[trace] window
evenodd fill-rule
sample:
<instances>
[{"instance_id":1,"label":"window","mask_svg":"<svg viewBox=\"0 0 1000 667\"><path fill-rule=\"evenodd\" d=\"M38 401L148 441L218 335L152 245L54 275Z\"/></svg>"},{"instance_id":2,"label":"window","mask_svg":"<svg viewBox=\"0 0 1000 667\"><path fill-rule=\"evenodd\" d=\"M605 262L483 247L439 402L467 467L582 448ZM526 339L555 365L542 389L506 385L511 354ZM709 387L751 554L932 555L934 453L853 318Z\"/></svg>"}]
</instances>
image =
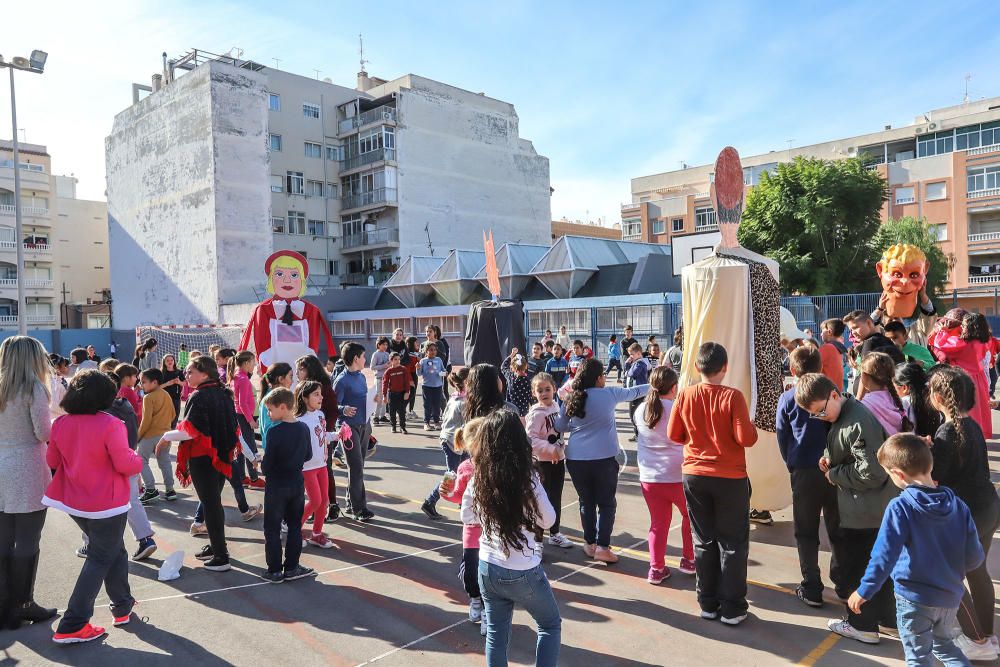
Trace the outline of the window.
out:
<instances>
[{"instance_id":1,"label":"window","mask_svg":"<svg viewBox=\"0 0 1000 667\"><path fill-rule=\"evenodd\" d=\"M672 220L672 233L678 233L683 232L684 228L684 218L676 218Z\"/></svg>"},{"instance_id":2,"label":"window","mask_svg":"<svg viewBox=\"0 0 1000 667\"><path fill-rule=\"evenodd\" d=\"M967 190L970 194L975 192L1000 188L1000 166L992 166L975 169L971 169L967 171Z\"/></svg>"},{"instance_id":3,"label":"window","mask_svg":"<svg viewBox=\"0 0 1000 667\"><path fill-rule=\"evenodd\" d=\"M926 157L948 153L954 150L955 141L954 130L948 130L918 137L917 148L917 157Z\"/></svg>"},{"instance_id":4,"label":"window","mask_svg":"<svg viewBox=\"0 0 1000 667\"><path fill-rule=\"evenodd\" d=\"M110 325L110 317L106 314L88 314L87 319L87 329L108 328Z\"/></svg>"},{"instance_id":5,"label":"window","mask_svg":"<svg viewBox=\"0 0 1000 667\"><path fill-rule=\"evenodd\" d=\"M290 211L288 213L288 233L291 234L305 235L306 231L306 224L304 212Z\"/></svg>"},{"instance_id":6,"label":"window","mask_svg":"<svg viewBox=\"0 0 1000 667\"><path fill-rule=\"evenodd\" d=\"M404 333L408 332L411 326L410 318L385 318L381 319L373 319L369 321L371 335L374 337L383 335L391 338L394 331L397 328L403 329ZM444 326L439 324L444 332ZM423 330L419 332L423 335Z\"/></svg>"},{"instance_id":7,"label":"window","mask_svg":"<svg viewBox=\"0 0 1000 667\"><path fill-rule=\"evenodd\" d=\"M314 158L318 158L322 157L322 148L321 144L306 141L304 144L304 153L306 157Z\"/></svg>"},{"instance_id":8,"label":"window","mask_svg":"<svg viewBox=\"0 0 1000 667\"><path fill-rule=\"evenodd\" d=\"M337 184L328 182L326 184L326 188L325 192L328 199L336 199L338 196L338 189Z\"/></svg>"},{"instance_id":9,"label":"window","mask_svg":"<svg viewBox=\"0 0 1000 667\"><path fill-rule=\"evenodd\" d=\"M426 326L430 324L434 324L440 327L442 334L465 334L461 322L463 317L459 315L451 316L418 317L416 320L416 331L422 335L425 330ZM404 330L408 327L403 326Z\"/></svg>"},{"instance_id":10,"label":"window","mask_svg":"<svg viewBox=\"0 0 1000 667\"><path fill-rule=\"evenodd\" d=\"M695 227L696 231L715 228L717 227L716 213L713 208L709 207L695 209Z\"/></svg>"},{"instance_id":11,"label":"window","mask_svg":"<svg viewBox=\"0 0 1000 667\"><path fill-rule=\"evenodd\" d=\"M303 116L307 118L313 118L317 119L320 118L320 106L316 104L304 102L302 106Z\"/></svg>"},{"instance_id":12,"label":"window","mask_svg":"<svg viewBox=\"0 0 1000 667\"><path fill-rule=\"evenodd\" d=\"M339 260L331 260L328 262L329 270L329 274L334 276L339 275L340 271L339 270Z\"/></svg>"},{"instance_id":13,"label":"window","mask_svg":"<svg viewBox=\"0 0 1000 667\"><path fill-rule=\"evenodd\" d=\"M326 236L325 229L326 231L326 223L322 220L308 220L308 235L320 237Z\"/></svg>"},{"instance_id":14,"label":"window","mask_svg":"<svg viewBox=\"0 0 1000 667\"><path fill-rule=\"evenodd\" d=\"M365 320L345 320L343 321L331 321L332 335L341 338L346 337L365 336Z\"/></svg>"},{"instance_id":15,"label":"window","mask_svg":"<svg viewBox=\"0 0 1000 667\"><path fill-rule=\"evenodd\" d=\"M309 259L308 261L310 273L312 275L326 275L327 266L327 262L324 260Z\"/></svg>"},{"instance_id":16,"label":"window","mask_svg":"<svg viewBox=\"0 0 1000 667\"><path fill-rule=\"evenodd\" d=\"M270 111L280 111L281 109L280 95L272 93L268 93L268 106Z\"/></svg>"},{"instance_id":17,"label":"window","mask_svg":"<svg viewBox=\"0 0 1000 667\"><path fill-rule=\"evenodd\" d=\"M947 224L932 224L928 226L930 234L936 241L943 241L947 240Z\"/></svg>"},{"instance_id":18,"label":"window","mask_svg":"<svg viewBox=\"0 0 1000 667\"><path fill-rule=\"evenodd\" d=\"M925 198L927 201L946 199L946 182L937 182L935 183L928 183L925 187Z\"/></svg>"},{"instance_id":19,"label":"window","mask_svg":"<svg viewBox=\"0 0 1000 667\"><path fill-rule=\"evenodd\" d=\"M641 238L642 230L641 219L637 218L629 218L622 221L622 240L633 240Z\"/></svg>"},{"instance_id":20,"label":"window","mask_svg":"<svg viewBox=\"0 0 1000 667\"><path fill-rule=\"evenodd\" d=\"M323 197L324 193L324 185L322 181L309 180L307 183L307 187L306 192L307 196Z\"/></svg>"},{"instance_id":21,"label":"window","mask_svg":"<svg viewBox=\"0 0 1000 667\"><path fill-rule=\"evenodd\" d=\"M275 134L269 134L269 147L271 151L276 151L280 152L282 149L282 139L281 135Z\"/></svg>"},{"instance_id":22,"label":"window","mask_svg":"<svg viewBox=\"0 0 1000 667\"><path fill-rule=\"evenodd\" d=\"M302 172L287 171L286 173L287 187L287 192L291 194L296 194L300 195L304 194L304 177Z\"/></svg>"},{"instance_id":23,"label":"window","mask_svg":"<svg viewBox=\"0 0 1000 667\"><path fill-rule=\"evenodd\" d=\"M664 234L665 232L666 221L661 219L657 219L652 221L652 234Z\"/></svg>"},{"instance_id":24,"label":"window","mask_svg":"<svg viewBox=\"0 0 1000 667\"><path fill-rule=\"evenodd\" d=\"M272 216L271 220L272 222L272 231L275 233L285 233L285 222L283 217L278 217Z\"/></svg>"},{"instance_id":25,"label":"window","mask_svg":"<svg viewBox=\"0 0 1000 667\"><path fill-rule=\"evenodd\" d=\"M556 333L560 326L566 326L568 335L572 338L590 336L591 330L591 309L571 309L536 311L529 311L529 331L531 336L542 335L546 329L550 329Z\"/></svg>"},{"instance_id":26,"label":"window","mask_svg":"<svg viewBox=\"0 0 1000 667\"><path fill-rule=\"evenodd\" d=\"M343 159L343 148L338 145L326 145L326 159L330 161L339 161Z\"/></svg>"},{"instance_id":27,"label":"window","mask_svg":"<svg viewBox=\"0 0 1000 667\"><path fill-rule=\"evenodd\" d=\"M981 137L979 124L956 129L956 150L964 150L979 147Z\"/></svg>"},{"instance_id":28,"label":"window","mask_svg":"<svg viewBox=\"0 0 1000 667\"><path fill-rule=\"evenodd\" d=\"M271 174L271 191L273 192L280 193L284 191L284 187L283 178L280 174Z\"/></svg>"},{"instance_id":29,"label":"window","mask_svg":"<svg viewBox=\"0 0 1000 667\"><path fill-rule=\"evenodd\" d=\"M915 191L914 187L910 186L908 187L897 187L895 190L895 204L907 204L915 202Z\"/></svg>"}]
</instances>

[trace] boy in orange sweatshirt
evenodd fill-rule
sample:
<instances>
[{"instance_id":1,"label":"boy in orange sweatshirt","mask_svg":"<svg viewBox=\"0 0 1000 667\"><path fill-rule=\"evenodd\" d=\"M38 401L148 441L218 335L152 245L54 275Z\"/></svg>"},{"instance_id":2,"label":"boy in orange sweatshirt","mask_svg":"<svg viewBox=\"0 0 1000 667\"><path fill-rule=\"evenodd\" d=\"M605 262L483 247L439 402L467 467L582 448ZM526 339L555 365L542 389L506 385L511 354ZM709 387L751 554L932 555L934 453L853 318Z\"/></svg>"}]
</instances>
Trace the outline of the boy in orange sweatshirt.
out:
<instances>
[{"instance_id":1,"label":"boy in orange sweatshirt","mask_svg":"<svg viewBox=\"0 0 1000 667\"><path fill-rule=\"evenodd\" d=\"M746 599L747 585L746 581L749 544L749 505L750 489L746 470L745 449L754 445L759 437L751 420L747 404L741 392L721 384L728 369L728 356L723 346L709 341L699 348L696 367L702 378L701 383L684 389L677 396L668 425L668 437L675 442L684 443L683 482L685 495L695 539L696 586L702 619L719 619L729 625L737 625L746 619L748 606Z\"/></svg>"}]
</instances>

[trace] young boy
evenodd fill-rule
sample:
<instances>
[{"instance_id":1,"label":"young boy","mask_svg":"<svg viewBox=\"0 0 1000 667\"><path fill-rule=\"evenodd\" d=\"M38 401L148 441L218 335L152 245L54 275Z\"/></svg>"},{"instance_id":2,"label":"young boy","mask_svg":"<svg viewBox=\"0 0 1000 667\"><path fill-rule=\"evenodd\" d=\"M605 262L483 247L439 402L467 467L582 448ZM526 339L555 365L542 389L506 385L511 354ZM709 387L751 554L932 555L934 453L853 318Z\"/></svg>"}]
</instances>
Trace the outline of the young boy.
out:
<instances>
[{"instance_id":1,"label":"young boy","mask_svg":"<svg viewBox=\"0 0 1000 667\"><path fill-rule=\"evenodd\" d=\"M388 411L393 433L397 433L397 418L403 434L407 434L406 423L406 405L413 387L412 377L408 369L401 364L400 352L392 352L389 357L389 365L383 376L381 386L381 394L384 403L388 402Z\"/></svg>"},{"instance_id":2,"label":"young boy","mask_svg":"<svg viewBox=\"0 0 1000 667\"><path fill-rule=\"evenodd\" d=\"M835 318L825 320L821 324L821 341L820 352L823 359L823 374L830 378L836 386L841 387L847 392L848 369L847 358L847 349L843 343L843 337L846 327L843 321ZM840 365L839 375L841 379L840 383L837 382L838 372L831 367L836 363Z\"/></svg>"},{"instance_id":3,"label":"young boy","mask_svg":"<svg viewBox=\"0 0 1000 667\"><path fill-rule=\"evenodd\" d=\"M647 383L652 367L649 361L643 354L642 347L637 343L633 343L627 350L629 357L624 366L625 386L627 388ZM645 396L629 402L629 411L634 433L629 442L637 442L638 431L635 421L634 415L639 406L645 401Z\"/></svg>"},{"instance_id":4,"label":"young boy","mask_svg":"<svg viewBox=\"0 0 1000 667\"><path fill-rule=\"evenodd\" d=\"M554 354L554 349L556 345L555 341L553 339L549 339L544 341L543 347L544 349L542 356L542 358L546 364L549 360L553 358ZM545 365L543 364L543 370Z\"/></svg>"},{"instance_id":5,"label":"young boy","mask_svg":"<svg viewBox=\"0 0 1000 667\"><path fill-rule=\"evenodd\" d=\"M617 341L617 335L612 334L609 338L608 351L609 360L605 375L609 376L612 371L617 369L617 377L619 384L621 381L623 369L621 362L622 351L620 346Z\"/></svg>"},{"instance_id":6,"label":"young boy","mask_svg":"<svg viewBox=\"0 0 1000 667\"><path fill-rule=\"evenodd\" d=\"M809 414L795 403L795 388L791 387L779 397L777 416L777 441L780 452L790 474L792 493L793 524L802 580L796 591L796 596L808 606L819 607L823 605L822 592L824 588L819 566L819 529L821 513L825 521L827 534L832 545L839 543L839 518L836 488L827 482L818 465L826 446L827 426L820 420L811 418ZM790 368L795 377L820 372L822 367L821 353L812 345L794 349L790 355ZM830 577L839 593L846 594L845 589L840 584L840 572L835 554L831 561Z\"/></svg>"},{"instance_id":7,"label":"young boy","mask_svg":"<svg viewBox=\"0 0 1000 667\"><path fill-rule=\"evenodd\" d=\"M539 373L544 371L544 368L546 361L543 357L543 348L541 343L536 342L532 346L532 355L527 361L527 375L529 380Z\"/></svg>"},{"instance_id":8,"label":"young boy","mask_svg":"<svg viewBox=\"0 0 1000 667\"><path fill-rule=\"evenodd\" d=\"M341 358L345 365L345 371L339 375L333 384L340 410L339 423L347 423L352 433L349 441L344 442L345 456L348 468L348 497L350 510L355 520L361 522L370 521L375 515L368 509L364 481L364 466L371 434L371 426L367 412L368 400L368 389L367 382L361 371L365 366L365 349L363 345L353 342L345 342L341 348Z\"/></svg>"},{"instance_id":9,"label":"young boy","mask_svg":"<svg viewBox=\"0 0 1000 667\"><path fill-rule=\"evenodd\" d=\"M937 363L930 351L925 347L909 342L909 337L908 330L901 321L894 320L884 326L886 335L902 353L907 361L912 361L920 364L924 370L928 370Z\"/></svg>"},{"instance_id":10,"label":"young boy","mask_svg":"<svg viewBox=\"0 0 1000 667\"><path fill-rule=\"evenodd\" d=\"M842 592L852 589L860 583L877 536L885 508L898 491L877 461L877 452L886 437L883 427L873 414L852 396L844 394L824 374L810 373L799 378L795 390L795 403L812 417L830 424L825 450L818 465L828 481L837 488L841 538L835 556L841 572L839 585ZM879 643L878 624L890 626L895 622L891 584L886 584L858 614L849 609L847 620L833 619L827 622L829 629L837 634L866 643Z\"/></svg>"},{"instance_id":11,"label":"young boy","mask_svg":"<svg viewBox=\"0 0 1000 667\"><path fill-rule=\"evenodd\" d=\"M375 383L376 395L378 398L373 419L373 424L386 423L390 421L386 415L386 404L383 397L382 385L384 372L389 366L389 341L387 337L382 336L377 339L376 344L376 351L373 353L370 364L371 369L375 372Z\"/></svg>"},{"instance_id":12,"label":"young boy","mask_svg":"<svg viewBox=\"0 0 1000 667\"><path fill-rule=\"evenodd\" d=\"M552 347L552 357L545 363L545 372L552 376L558 390L564 384L569 367L569 362L565 359L561 345L555 343Z\"/></svg>"},{"instance_id":13,"label":"young boy","mask_svg":"<svg viewBox=\"0 0 1000 667\"><path fill-rule=\"evenodd\" d=\"M437 345L429 342L425 347L425 357L420 360L418 366L418 371L422 384L422 395L424 406L424 431L440 430L440 425L442 405L444 365L437 355Z\"/></svg>"},{"instance_id":14,"label":"young boy","mask_svg":"<svg viewBox=\"0 0 1000 667\"><path fill-rule=\"evenodd\" d=\"M572 351L566 355L569 366L569 370L568 370L570 377L574 377L580 366L589 358L585 353L584 344L582 340L575 340L573 343Z\"/></svg>"},{"instance_id":15,"label":"young boy","mask_svg":"<svg viewBox=\"0 0 1000 667\"><path fill-rule=\"evenodd\" d=\"M138 453L143 461L141 475L145 489L140 499L141 504L148 504L160 496L159 492L155 487L155 480L148 459L154 455L155 448L164 433L171 430L176 415L171 397L161 386L163 379L162 371L158 369L149 369L141 373L141 383L144 394L142 401L142 415L138 430ZM177 499L169 450L164 448L156 457L163 479L166 500L173 501Z\"/></svg>"},{"instance_id":16,"label":"young boy","mask_svg":"<svg viewBox=\"0 0 1000 667\"><path fill-rule=\"evenodd\" d=\"M849 598L848 607L859 615L868 600L877 595L891 574L896 590L896 612L900 637L907 665L931 665L932 655L945 665L970 665L969 661L953 639L957 612L963 595L965 574L983 563L984 555L968 506L947 487L938 486L931 476L933 456L925 441L912 433L900 433L889 438L878 451L878 462L902 493L891 501L886 509L868 565L858 588Z\"/></svg>"},{"instance_id":17,"label":"young boy","mask_svg":"<svg viewBox=\"0 0 1000 667\"><path fill-rule=\"evenodd\" d=\"M311 458L312 450L308 426L296 420L294 413L295 402L293 393L287 388L279 387L268 393L264 400L264 405L273 425L268 432L268 445L261 467L267 480L264 503L264 530L267 571L260 576L271 583L280 583L313 575L315 571L299 564L303 540L299 531L289 530L285 539L284 563L282 560L281 523L291 526L300 525L304 508L304 481L302 471L303 465Z\"/></svg>"},{"instance_id":18,"label":"young boy","mask_svg":"<svg viewBox=\"0 0 1000 667\"><path fill-rule=\"evenodd\" d=\"M179 347L177 358L177 364L179 369L186 369L190 356L185 343L181 343Z\"/></svg>"},{"instance_id":19,"label":"young boy","mask_svg":"<svg viewBox=\"0 0 1000 667\"><path fill-rule=\"evenodd\" d=\"M742 392L722 384L728 368L728 355L723 346L709 341L700 346L695 367L703 378L699 384L683 389L678 395L670 415L667 434L675 443L684 443L683 485L692 527L697 542L696 551L697 595L703 619L719 618L724 624L737 625L747 618L746 582L749 541L750 489L746 471L745 449L754 445L759 437L750 417L748 407Z\"/></svg>"}]
</instances>

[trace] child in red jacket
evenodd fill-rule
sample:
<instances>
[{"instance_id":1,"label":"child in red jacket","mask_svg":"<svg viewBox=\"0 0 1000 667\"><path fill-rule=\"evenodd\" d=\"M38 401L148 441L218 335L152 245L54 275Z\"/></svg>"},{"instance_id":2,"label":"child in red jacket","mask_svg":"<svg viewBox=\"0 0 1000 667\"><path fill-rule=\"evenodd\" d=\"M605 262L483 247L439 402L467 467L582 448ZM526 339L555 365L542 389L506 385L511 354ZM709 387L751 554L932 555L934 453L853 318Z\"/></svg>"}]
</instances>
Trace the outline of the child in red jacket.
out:
<instances>
[{"instance_id":1,"label":"child in red jacket","mask_svg":"<svg viewBox=\"0 0 1000 667\"><path fill-rule=\"evenodd\" d=\"M115 626L127 624L135 602L128 583L128 554L124 545L123 534L130 503L130 477L140 473L143 460L129 448L125 427L121 420L102 411L110 407L118 390L111 378L95 369L76 373L60 406L68 413L54 421L45 460L55 474L41 503L67 512L88 537L89 544L85 563L53 639L57 643L76 643L90 641L105 635L105 628L90 625L96 598L103 584L111 601L111 609Z\"/></svg>"}]
</instances>

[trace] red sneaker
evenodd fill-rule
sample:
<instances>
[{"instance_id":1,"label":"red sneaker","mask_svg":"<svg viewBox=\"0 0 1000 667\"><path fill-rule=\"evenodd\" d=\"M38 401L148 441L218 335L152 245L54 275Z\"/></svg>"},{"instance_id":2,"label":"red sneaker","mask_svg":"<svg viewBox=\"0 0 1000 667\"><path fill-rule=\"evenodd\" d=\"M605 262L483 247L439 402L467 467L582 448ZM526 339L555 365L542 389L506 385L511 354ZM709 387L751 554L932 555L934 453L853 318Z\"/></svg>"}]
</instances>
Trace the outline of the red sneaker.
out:
<instances>
[{"instance_id":1,"label":"red sneaker","mask_svg":"<svg viewBox=\"0 0 1000 667\"><path fill-rule=\"evenodd\" d=\"M263 478L259 478L250 482L248 486L252 489L265 489L265 481Z\"/></svg>"},{"instance_id":2,"label":"red sneaker","mask_svg":"<svg viewBox=\"0 0 1000 667\"><path fill-rule=\"evenodd\" d=\"M93 626L88 622L83 628L73 633L62 633L56 632L52 638L55 643L62 644L67 644L88 642L100 638L106 634L106 630L102 627L97 627Z\"/></svg>"},{"instance_id":3,"label":"red sneaker","mask_svg":"<svg viewBox=\"0 0 1000 667\"><path fill-rule=\"evenodd\" d=\"M243 487L248 487L251 485L251 481L249 477L245 476L242 481L241 483Z\"/></svg>"},{"instance_id":4,"label":"red sneaker","mask_svg":"<svg viewBox=\"0 0 1000 667\"><path fill-rule=\"evenodd\" d=\"M115 616L113 620L113 625L117 627L129 624L131 619L131 615L139 603L135 602L132 608L129 613L123 616Z\"/></svg>"}]
</instances>

